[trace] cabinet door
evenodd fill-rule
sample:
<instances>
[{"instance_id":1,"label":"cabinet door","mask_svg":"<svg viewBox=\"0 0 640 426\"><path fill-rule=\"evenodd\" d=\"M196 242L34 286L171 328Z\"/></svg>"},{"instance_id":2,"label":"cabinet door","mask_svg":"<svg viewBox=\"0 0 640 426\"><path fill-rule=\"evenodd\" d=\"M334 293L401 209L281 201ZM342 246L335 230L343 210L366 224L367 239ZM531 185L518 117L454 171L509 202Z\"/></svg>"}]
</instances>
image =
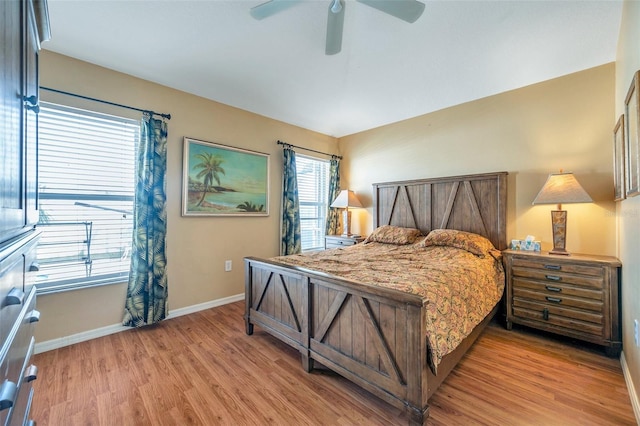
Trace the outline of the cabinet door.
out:
<instances>
[{"instance_id":1,"label":"cabinet door","mask_svg":"<svg viewBox=\"0 0 640 426\"><path fill-rule=\"evenodd\" d=\"M36 0L26 0L25 5L26 10L24 26L26 30L24 34L24 71L23 100L24 104L23 121L23 131L26 154L24 163L25 171L25 201L24 205L26 218L26 225L31 225L38 222L37 198L37 159L38 151L37 116L39 109L39 83L38 58L40 47L39 25L36 16Z\"/></svg>"},{"instance_id":2,"label":"cabinet door","mask_svg":"<svg viewBox=\"0 0 640 426\"><path fill-rule=\"evenodd\" d=\"M32 0L10 1L0 0L0 179L0 242L21 233L25 227L37 223L38 219L37 200L37 148L38 78L38 56L40 48L40 40L48 39L49 27L46 0Z\"/></svg>"},{"instance_id":3,"label":"cabinet door","mask_svg":"<svg viewBox=\"0 0 640 426\"><path fill-rule=\"evenodd\" d=\"M17 234L26 223L24 176L22 126L22 71L21 60L22 38L22 3L17 1L0 1L0 106L1 110L0 117L0 241Z\"/></svg>"}]
</instances>

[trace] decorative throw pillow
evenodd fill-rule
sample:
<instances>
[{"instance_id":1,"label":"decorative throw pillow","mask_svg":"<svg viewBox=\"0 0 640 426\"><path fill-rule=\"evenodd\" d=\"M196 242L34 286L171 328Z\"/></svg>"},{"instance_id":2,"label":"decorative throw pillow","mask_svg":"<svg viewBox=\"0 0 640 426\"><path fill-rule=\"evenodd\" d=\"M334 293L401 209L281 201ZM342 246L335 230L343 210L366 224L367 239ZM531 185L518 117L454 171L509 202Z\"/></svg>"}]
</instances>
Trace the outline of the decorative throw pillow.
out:
<instances>
[{"instance_id":1,"label":"decorative throw pillow","mask_svg":"<svg viewBox=\"0 0 640 426\"><path fill-rule=\"evenodd\" d=\"M479 256L483 256L486 254L494 255L492 252L497 251L491 242L486 238L477 234L463 231L450 229L434 229L427 236L420 244L425 247L432 246L448 246L462 249Z\"/></svg>"},{"instance_id":2,"label":"decorative throw pillow","mask_svg":"<svg viewBox=\"0 0 640 426\"><path fill-rule=\"evenodd\" d=\"M374 242L401 245L413 244L421 235L421 230L414 228L407 228L388 225L384 225L377 228L366 238L365 243Z\"/></svg>"}]
</instances>

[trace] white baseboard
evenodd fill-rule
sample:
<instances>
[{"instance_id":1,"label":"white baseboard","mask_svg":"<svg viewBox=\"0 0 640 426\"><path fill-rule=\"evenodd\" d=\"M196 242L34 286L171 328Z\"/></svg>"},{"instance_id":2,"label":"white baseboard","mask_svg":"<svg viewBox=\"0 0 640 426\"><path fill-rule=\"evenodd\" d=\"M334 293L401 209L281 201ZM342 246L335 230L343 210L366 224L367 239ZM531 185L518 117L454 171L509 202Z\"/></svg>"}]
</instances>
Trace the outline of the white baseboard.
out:
<instances>
[{"instance_id":1,"label":"white baseboard","mask_svg":"<svg viewBox=\"0 0 640 426\"><path fill-rule=\"evenodd\" d=\"M624 354L622 351L620 360L631 402L634 412L636 418L636 422L640 425L640 400L637 393L628 368Z\"/></svg>"},{"instance_id":2,"label":"white baseboard","mask_svg":"<svg viewBox=\"0 0 640 426\"><path fill-rule=\"evenodd\" d=\"M42 342L36 343L34 350L36 354L63 347L100 337L133 329L130 327L126 327L120 324L111 325L63 337ZM244 293L236 295L174 310L170 310L167 319L173 318L239 301L244 300Z\"/></svg>"}]
</instances>

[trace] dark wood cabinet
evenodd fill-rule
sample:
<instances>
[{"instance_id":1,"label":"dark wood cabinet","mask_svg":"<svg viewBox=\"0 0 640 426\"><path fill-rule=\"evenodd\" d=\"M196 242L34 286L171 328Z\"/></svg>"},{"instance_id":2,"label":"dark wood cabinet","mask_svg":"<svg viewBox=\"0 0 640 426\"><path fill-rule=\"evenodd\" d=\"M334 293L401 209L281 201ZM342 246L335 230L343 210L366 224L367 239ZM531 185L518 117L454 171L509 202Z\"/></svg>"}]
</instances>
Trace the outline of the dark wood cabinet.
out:
<instances>
[{"instance_id":1,"label":"dark wood cabinet","mask_svg":"<svg viewBox=\"0 0 640 426\"><path fill-rule=\"evenodd\" d=\"M38 58L41 42L49 38L49 27L46 0L2 0L0 4L0 229L0 373L0 425L24 425L30 423L29 409L33 398L32 382L37 378L37 367L29 362L34 348L33 327L40 317L36 307L36 292L33 275L37 273L36 249L39 233L34 226L38 221L37 198L38 91Z\"/></svg>"},{"instance_id":2,"label":"dark wood cabinet","mask_svg":"<svg viewBox=\"0 0 640 426\"><path fill-rule=\"evenodd\" d=\"M552 255L546 253L506 250L503 254L507 275L506 286L506 323L508 330L515 323L594 343L603 346L609 356L619 356L622 347L620 299L620 261L615 257L577 254L568 256Z\"/></svg>"}]
</instances>

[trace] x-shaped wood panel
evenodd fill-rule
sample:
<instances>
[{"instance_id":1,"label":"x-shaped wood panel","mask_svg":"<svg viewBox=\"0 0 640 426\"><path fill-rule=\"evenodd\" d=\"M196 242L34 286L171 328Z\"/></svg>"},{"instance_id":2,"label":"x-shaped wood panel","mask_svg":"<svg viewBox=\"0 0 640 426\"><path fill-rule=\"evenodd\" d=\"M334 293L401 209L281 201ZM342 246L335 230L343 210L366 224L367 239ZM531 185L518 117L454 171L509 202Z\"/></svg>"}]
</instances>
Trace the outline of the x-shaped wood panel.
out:
<instances>
[{"instance_id":1,"label":"x-shaped wood panel","mask_svg":"<svg viewBox=\"0 0 640 426\"><path fill-rule=\"evenodd\" d=\"M403 385L407 384L402 380L398 366L384 337L384 334L374 316L369 303L366 299L360 296L347 294L346 292L340 292L331 305L318 327L315 334L314 339L322 343L330 327L335 321L347 300L353 298L361 313L365 320L365 329L370 339L373 343L390 377Z\"/></svg>"},{"instance_id":2,"label":"x-shaped wood panel","mask_svg":"<svg viewBox=\"0 0 640 426\"><path fill-rule=\"evenodd\" d=\"M279 274L276 276L280 279L275 279L275 283L280 282L279 286L275 284L272 286L272 282L274 281L274 272L271 272L263 290L261 294L255 310L259 311L262 304L269 288L273 287L274 295L283 297L287 302L288 307L295 324L296 331L300 332L302 331L298 317L293 305L291 297L285 283L283 275Z\"/></svg>"}]
</instances>

